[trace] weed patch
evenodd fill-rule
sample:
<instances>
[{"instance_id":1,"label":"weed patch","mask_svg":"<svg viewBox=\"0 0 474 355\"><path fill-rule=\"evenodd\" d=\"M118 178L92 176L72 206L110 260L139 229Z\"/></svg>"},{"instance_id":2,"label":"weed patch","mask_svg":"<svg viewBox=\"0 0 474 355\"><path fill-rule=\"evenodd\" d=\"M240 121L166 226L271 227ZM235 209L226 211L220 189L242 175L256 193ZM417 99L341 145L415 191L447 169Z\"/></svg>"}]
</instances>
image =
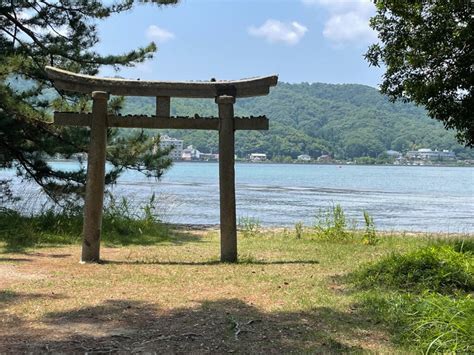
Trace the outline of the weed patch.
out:
<instances>
[{"instance_id":1,"label":"weed patch","mask_svg":"<svg viewBox=\"0 0 474 355\"><path fill-rule=\"evenodd\" d=\"M377 245L380 241L377 235L375 224L372 216L366 211L363 212L364 222L364 230L357 230L357 223L351 220L350 227L343 209L340 205L336 205L324 211L320 211L316 218L314 226L314 234L316 238L327 241L349 243L361 243L365 245Z\"/></svg>"},{"instance_id":2,"label":"weed patch","mask_svg":"<svg viewBox=\"0 0 474 355\"><path fill-rule=\"evenodd\" d=\"M303 222L297 222L295 225L295 236L297 239L301 239L303 237L304 233L304 227Z\"/></svg>"},{"instance_id":3,"label":"weed patch","mask_svg":"<svg viewBox=\"0 0 474 355\"><path fill-rule=\"evenodd\" d=\"M43 211L39 214L26 216L16 211L4 209L0 210L0 242L4 242L8 251L17 251L27 248L38 246L72 244L81 241L83 219L82 210L78 208L71 208L60 210L51 208ZM166 240L169 235L168 229L161 221L156 211L154 194L150 200L138 209L132 208L126 199L116 200L112 198L104 212L102 224L102 241L107 245L121 245L138 244L147 245Z\"/></svg>"},{"instance_id":4,"label":"weed patch","mask_svg":"<svg viewBox=\"0 0 474 355\"><path fill-rule=\"evenodd\" d=\"M428 292L421 295L394 293L383 296L373 293L364 296L363 309L369 314L376 317L376 320L385 324L393 335L396 343L416 350L420 350L424 353L472 353L474 349L474 301L471 295L465 295L461 297L455 297Z\"/></svg>"},{"instance_id":5,"label":"weed patch","mask_svg":"<svg viewBox=\"0 0 474 355\"><path fill-rule=\"evenodd\" d=\"M241 233L244 238L256 237L262 234L260 221L256 218L248 217L240 217L238 223L238 229Z\"/></svg>"},{"instance_id":6,"label":"weed patch","mask_svg":"<svg viewBox=\"0 0 474 355\"><path fill-rule=\"evenodd\" d=\"M406 254L393 254L377 262L365 266L349 277L356 286L365 290L360 297L363 310L384 324L393 335L395 342L408 348L426 353L447 352L472 353L474 349L474 302L472 295L474 288L474 277L472 271L474 259L471 241L451 240L436 243Z\"/></svg>"},{"instance_id":7,"label":"weed patch","mask_svg":"<svg viewBox=\"0 0 474 355\"><path fill-rule=\"evenodd\" d=\"M347 222L344 211L340 205L336 205L331 208L324 211L320 211L319 215L316 218L316 222L314 228L317 236L321 239L333 241L346 241L352 238L352 234L347 231Z\"/></svg>"},{"instance_id":8,"label":"weed patch","mask_svg":"<svg viewBox=\"0 0 474 355\"><path fill-rule=\"evenodd\" d=\"M474 290L474 277L472 272L473 264L473 255L467 252L463 253L456 251L457 246L445 244L426 247L408 254L394 254L362 269L354 274L354 280L361 288L371 288L375 286L382 288L410 292L422 292L426 290L447 294L457 291L469 292Z\"/></svg>"}]
</instances>

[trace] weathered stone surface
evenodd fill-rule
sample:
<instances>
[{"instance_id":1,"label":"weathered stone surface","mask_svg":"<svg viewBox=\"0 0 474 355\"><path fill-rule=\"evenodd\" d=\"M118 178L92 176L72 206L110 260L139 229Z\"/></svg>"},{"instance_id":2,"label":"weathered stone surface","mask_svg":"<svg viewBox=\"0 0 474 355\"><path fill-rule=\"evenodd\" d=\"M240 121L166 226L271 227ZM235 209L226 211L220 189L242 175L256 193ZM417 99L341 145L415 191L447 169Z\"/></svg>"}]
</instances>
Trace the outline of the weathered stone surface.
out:
<instances>
[{"instance_id":1,"label":"weathered stone surface","mask_svg":"<svg viewBox=\"0 0 474 355\"><path fill-rule=\"evenodd\" d=\"M235 101L235 97L225 96L220 96L215 100L218 105L219 117L220 124L219 127L219 172L220 194L220 220L221 242L221 261L226 262L237 262L237 240L236 217L235 184L234 153L234 144L235 140L234 131L234 110L233 105Z\"/></svg>"},{"instance_id":2,"label":"weathered stone surface","mask_svg":"<svg viewBox=\"0 0 474 355\"><path fill-rule=\"evenodd\" d=\"M139 115L135 116L124 116L108 115L108 127L135 128L166 129L186 129L209 130L219 130L219 119L216 117L201 117L197 118L187 117L169 117L159 117L143 116ZM66 126L91 126L92 118L92 114L61 112L54 113L54 124ZM247 117L234 117L234 130L268 130L269 126L269 119L263 116L249 118Z\"/></svg>"},{"instance_id":3,"label":"weathered stone surface","mask_svg":"<svg viewBox=\"0 0 474 355\"><path fill-rule=\"evenodd\" d=\"M99 78L92 76L78 74L48 66L46 70L48 76L54 83L55 87L67 91L86 93L94 91L104 91L113 95L136 96L173 97L202 98L214 98L221 95L231 95L235 97L248 97L266 95L269 93L269 88L277 84L278 77L274 75L272 76L252 78L229 81L209 81L195 82L191 81L181 82L148 81L142 80L132 80L113 78Z\"/></svg>"},{"instance_id":4,"label":"weathered stone surface","mask_svg":"<svg viewBox=\"0 0 474 355\"><path fill-rule=\"evenodd\" d=\"M96 262L100 261L100 238L101 232L105 178L106 149L107 139L107 102L109 95L105 92L93 92L93 109L91 127L91 137L88 155L88 160L85 203L84 208L83 241L81 262Z\"/></svg>"}]
</instances>

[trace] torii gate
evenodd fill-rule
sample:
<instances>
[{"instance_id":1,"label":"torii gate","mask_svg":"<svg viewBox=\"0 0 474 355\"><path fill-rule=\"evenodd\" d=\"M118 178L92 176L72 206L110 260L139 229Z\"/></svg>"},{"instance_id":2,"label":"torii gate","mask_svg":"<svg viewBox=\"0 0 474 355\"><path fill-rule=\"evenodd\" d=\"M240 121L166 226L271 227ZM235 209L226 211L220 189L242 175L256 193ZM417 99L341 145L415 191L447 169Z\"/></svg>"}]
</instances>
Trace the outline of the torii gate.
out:
<instances>
[{"instance_id":1,"label":"torii gate","mask_svg":"<svg viewBox=\"0 0 474 355\"><path fill-rule=\"evenodd\" d=\"M58 125L87 126L91 127L87 169L86 192L84 210L83 239L81 262L100 262L100 240L104 192L107 136L107 127L145 128L160 129L199 129L219 131L219 167L221 262L237 262L237 242L234 155L234 130L268 130L268 119L264 116L245 118L234 117L234 104L236 98L268 95L271 86L275 86L278 80L277 76L260 77L233 81L177 82L129 80L110 78L101 78L78 74L52 67L47 66L46 71L56 88L73 92L91 94L93 101L92 113L54 112L54 123ZM107 114L107 101L110 95L133 96L156 96L156 116L119 116ZM170 97L195 98L214 98L218 106L218 117L170 117Z\"/></svg>"}]
</instances>

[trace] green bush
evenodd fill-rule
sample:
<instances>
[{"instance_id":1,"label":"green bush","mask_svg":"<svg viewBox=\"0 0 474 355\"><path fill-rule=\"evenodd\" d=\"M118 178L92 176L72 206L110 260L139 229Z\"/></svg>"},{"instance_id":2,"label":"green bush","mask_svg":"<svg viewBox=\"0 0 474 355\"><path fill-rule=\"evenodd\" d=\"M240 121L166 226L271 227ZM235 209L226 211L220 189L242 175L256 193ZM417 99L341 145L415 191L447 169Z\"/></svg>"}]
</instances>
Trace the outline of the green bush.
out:
<instances>
[{"instance_id":1,"label":"green bush","mask_svg":"<svg viewBox=\"0 0 474 355\"><path fill-rule=\"evenodd\" d=\"M326 210L320 212L316 218L316 221L314 227L317 236L321 239L333 241L346 241L352 239L353 235L347 231L347 223L345 215L343 210L341 206L337 204Z\"/></svg>"},{"instance_id":2,"label":"green bush","mask_svg":"<svg viewBox=\"0 0 474 355\"><path fill-rule=\"evenodd\" d=\"M426 247L405 255L395 254L373 264L365 267L354 274L354 281L363 288L371 288L375 286L387 289L391 289L409 292L421 292L426 290L448 294L458 291L470 292L474 290L474 277L472 272L473 258L471 254L456 252L454 245L438 245Z\"/></svg>"}]
</instances>

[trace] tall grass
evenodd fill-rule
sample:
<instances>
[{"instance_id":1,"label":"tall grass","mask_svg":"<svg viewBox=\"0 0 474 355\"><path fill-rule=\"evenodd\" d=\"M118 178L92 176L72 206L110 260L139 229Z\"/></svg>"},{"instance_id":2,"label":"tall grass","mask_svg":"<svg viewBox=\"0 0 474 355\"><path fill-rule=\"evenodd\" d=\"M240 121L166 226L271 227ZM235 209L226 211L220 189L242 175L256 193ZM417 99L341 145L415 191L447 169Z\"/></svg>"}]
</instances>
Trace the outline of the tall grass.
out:
<instances>
[{"instance_id":1,"label":"tall grass","mask_svg":"<svg viewBox=\"0 0 474 355\"><path fill-rule=\"evenodd\" d=\"M318 215L316 217L313 229L317 238L329 241L338 242L351 242L362 243L368 245L374 245L379 242L374 221L372 216L367 211L363 211L363 215L365 224L363 231L357 229L357 223L354 221L348 221L342 207L338 204L337 204L327 209L319 211Z\"/></svg>"},{"instance_id":2,"label":"tall grass","mask_svg":"<svg viewBox=\"0 0 474 355\"><path fill-rule=\"evenodd\" d=\"M338 204L326 210L320 211L316 218L316 222L314 228L318 236L323 239L334 241L344 241L352 237L351 233L347 229L347 221L342 207Z\"/></svg>"},{"instance_id":3,"label":"tall grass","mask_svg":"<svg viewBox=\"0 0 474 355\"><path fill-rule=\"evenodd\" d=\"M0 209L0 242L4 242L7 249L14 250L37 246L78 243L81 239L83 221L82 208L75 206L69 206L65 208L49 207L37 213L26 215L18 211L7 209ZM148 201L140 205L133 204L128 200L124 198L117 200L111 196L104 211L102 223L102 240L107 244L121 245L134 244L151 244L166 239L168 235L168 230L159 217L155 194L153 194Z\"/></svg>"},{"instance_id":4,"label":"tall grass","mask_svg":"<svg viewBox=\"0 0 474 355\"><path fill-rule=\"evenodd\" d=\"M368 212L364 211L363 213L365 225L365 230L362 238L362 242L365 244L370 245L374 245L378 243L380 241L377 235L374 221L372 216L370 216Z\"/></svg>"},{"instance_id":5,"label":"tall grass","mask_svg":"<svg viewBox=\"0 0 474 355\"><path fill-rule=\"evenodd\" d=\"M377 262L365 266L350 276L353 283L364 291L361 295L362 306L370 315L375 317L389 328L396 342L418 351L426 353L443 352L473 353L474 349L474 280L473 269L474 263L473 240L446 240L407 254L393 254Z\"/></svg>"},{"instance_id":6,"label":"tall grass","mask_svg":"<svg viewBox=\"0 0 474 355\"><path fill-rule=\"evenodd\" d=\"M260 235L261 235L262 231L261 230L261 224L259 219L251 217L240 217L238 221L238 225L237 226L238 230L244 238L256 237Z\"/></svg>"}]
</instances>

